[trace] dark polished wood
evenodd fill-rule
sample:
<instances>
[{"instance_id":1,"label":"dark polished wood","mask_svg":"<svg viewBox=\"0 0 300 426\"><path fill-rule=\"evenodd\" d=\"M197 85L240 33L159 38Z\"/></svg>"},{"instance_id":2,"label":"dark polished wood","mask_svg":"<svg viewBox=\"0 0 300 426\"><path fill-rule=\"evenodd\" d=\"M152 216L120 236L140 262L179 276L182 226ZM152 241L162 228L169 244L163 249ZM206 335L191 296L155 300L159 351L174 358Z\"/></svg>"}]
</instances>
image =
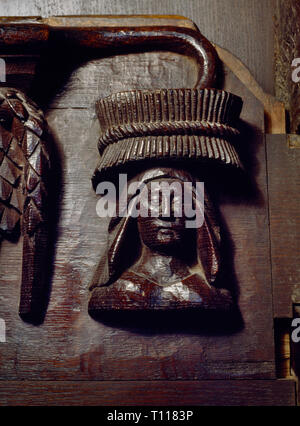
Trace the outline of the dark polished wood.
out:
<instances>
[{"instance_id":1,"label":"dark polished wood","mask_svg":"<svg viewBox=\"0 0 300 426\"><path fill-rule=\"evenodd\" d=\"M4 353L5 363L0 367L3 378L40 377L40 371L44 369L45 377L109 379L150 379L162 377L175 380L186 378L266 377L275 378L273 342L268 229L266 225L268 214L266 198L265 142L262 136L264 119L262 106L242 83L226 68L224 75L224 90L234 93L244 100L239 124L243 133L243 141L238 145L239 155L250 179L216 170L211 171L210 186L219 207L222 220L224 266L220 277L236 297L241 313L223 322L203 320L199 323L192 317L187 316L176 333L168 323L164 332L171 333L166 341L158 322L143 332L150 336L146 339L141 332L134 334L133 328L107 326L89 317L88 312L89 287L95 267L105 252L108 221L97 218L96 209L97 198L89 181L98 162L97 140L100 134L95 111L96 101L109 95L114 87L119 91L140 89L193 87L199 72L186 57L166 52L143 53L93 59L75 69L67 82L61 81L62 88L45 99L43 90L54 89L48 75L55 77L55 63L52 56L46 57L37 71L36 82L30 91L35 100L49 100L45 107L45 115L56 147L56 158L62 177L58 195L61 200L57 207L58 225L50 299L44 323L40 327L29 328L9 312L16 312L15 295L4 285L0 286L6 303L2 305L1 318L8 318L7 328L13 333L11 343ZM16 259L21 259L19 243L14 246L4 240L1 249L1 270L14 288L19 288L20 274L14 274ZM60 57L62 70L69 57L63 48ZM35 360L35 341L39 341L39 362ZM160 358L154 355L163 346L167 350ZM259 316L250 306L261 306ZM11 368L17 356L17 371ZM120 345L121 340L122 351L111 349ZM173 358L174 368L166 360ZM57 359L57 352L61 358L53 363L51 359ZM186 365L195 365L191 372ZM236 362L234 371L229 366ZM131 361L127 358L132 353Z\"/></svg>"},{"instance_id":2,"label":"dark polished wood","mask_svg":"<svg viewBox=\"0 0 300 426\"><path fill-rule=\"evenodd\" d=\"M3 35L0 40L0 49L4 54L8 52L12 54L21 53L40 54L44 48L55 49L59 46L65 49L81 49L97 51L97 57L101 50L115 54L121 50L123 53L137 51L169 50L192 56L197 62L199 69L199 74L196 86L200 88L213 87L217 76L217 53L211 44L199 31L189 28L170 26L148 26L129 27L123 26L115 27L71 26L45 24L41 22L31 23L11 23L0 17L0 24L3 31Z\"/></svg>"},{"instance_id":3,"label":"dark polished wood","mask_svg":"<svg viewBox=\"0 0 300 426\"><path fill-rule=\"evenodd\" d=\"M121 319L96 321L88 315L89 293L88 289L100 257L105 254L108 220L100 220L96 214L97 197L89 181L98 161L97 141L100 133L95 110L96 101L115 92L127 90L193 87L199 75L194 63L184 56L169 52L131 53L114 57L88 57L81 61L73 52L58 48L55 54L42 56L32 85L26 89L34 99L43 105L55 149L57 173L61 178L57 192L58 202L51 204L57 216L57 230L54 236L55 255L50 276L52 283L47 313L42 324L37 327L22 321L18 316L18 304L21 276L22 242L2 241L0 253L0 294L1 298L0 315L6 322L7 342L0 345L1 355L0 373L3 387L1 401L5 404L63 404L81 400L83 404L116 404L124 403L156 404L165 403L209 405L224 404L290 405L295 404L295 388L293 380L276 380L275 370L270 250L266 156L266 144L264 136L264 113L262 105L224 64L223 81L218 80L218 86L241 97L244 103L238 124L242 137L236 148L246 173L225 173L215 167L206 182L218 208L223 235L222 242L223 265L219 278L230 290L238 303L239 311L228 318L220 315L217 321L208 313L171 317L175 321L165 323L166 318L159 315L154 323L149 317L143 326L135 317L128 325ZM58 70L53 58L59 56L61 69L68 70L64 78L56 79ZM67 68L71 57L75 66Z\"/></svg>"}]
</instances>

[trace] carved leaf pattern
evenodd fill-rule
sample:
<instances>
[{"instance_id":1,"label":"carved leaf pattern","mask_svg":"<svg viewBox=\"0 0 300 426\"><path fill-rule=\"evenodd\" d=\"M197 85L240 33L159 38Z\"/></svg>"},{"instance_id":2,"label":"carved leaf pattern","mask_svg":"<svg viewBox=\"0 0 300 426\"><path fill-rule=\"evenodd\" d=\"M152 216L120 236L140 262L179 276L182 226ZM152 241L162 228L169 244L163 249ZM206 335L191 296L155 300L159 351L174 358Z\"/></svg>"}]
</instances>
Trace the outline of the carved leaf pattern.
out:
<instances>
[{"instance_id":1,"label":"carved leaf pattern","mask_svg":"<svg viewBox=\"0 0 300 426\"><path fill-rule=\"evenodd\" d=\"M20 308L20 314L26 315L37 309L39 295L43 286L42 262L45 256L47 245L46 229L47 217L47 194L46 190L50 167L49 156L46 145L42 139L45 128L45 123L42 111L19 90L7 88L0 88L0 234L2 238L10 239L19 237L21 231L24 236L23 249L23 269Z\"/></svg>"}]
</instances>

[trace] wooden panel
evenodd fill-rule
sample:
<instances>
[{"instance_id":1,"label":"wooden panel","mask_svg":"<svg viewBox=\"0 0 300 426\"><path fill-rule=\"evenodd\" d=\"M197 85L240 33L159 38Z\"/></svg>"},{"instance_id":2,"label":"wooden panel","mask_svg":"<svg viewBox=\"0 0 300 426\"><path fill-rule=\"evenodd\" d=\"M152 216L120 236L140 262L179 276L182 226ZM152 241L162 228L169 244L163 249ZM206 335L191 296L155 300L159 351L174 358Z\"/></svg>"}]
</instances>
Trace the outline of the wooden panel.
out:
<instances>
[{"instance_id":1,"label":"wooden panel","mask_svg":"<svg viewBox=\"0 0 300 426\"><path fill-rule=\"evenodd\" d=\"M271 298L268 219L265 160L265 141L261 134L263 127L263 110L261 105L237 79L226 69L225 88L243 97L242 126L244 133L239 148L247 173L253 177L252 182L234 180L226 186L223 178L215 179L216 194L222 182L224 191L219 200L228 249L226 259L228 276L223 277L238 295L238 303L241 315L236 317L221 332L222 319L218 319L214 329L209 330L209 324L201 324L201 316L189 318L189 322L172 329L164 328L159 324L149 330L129 329L121 325L117 327L91 320L87 312L88 288L95 266L105 247L107 220L98 218L95 211L97 198L92 189L90 179L98 160L97 143L99 128L95 114L95 100L117 90L162 87L192 87L196 79L194 64L184 56L163 52L113 57L89 61L74 71L58 93L53 93L46 114L61 169L61 203L59 207L59 221L50 300L45 322L39 327L23 323L17 315L20 274L16 263L20 261L20 244L4 243L0 252L1 286L1 317L7 321L8 342L0 347L3 358L0 368L2 379L117 380L144 380L167 379L175 380L245 378L274 378L273 322ZM39 89L35 88L36 94L45 103L43 88L52 74L53 67L38 75Z\"/></svg>"},{"instance_id":2,"label":"wooden panel","mask_svg":"<svg viewBox=\"0 0 300 426\"><path fill-rule=\"evenodd\" d=\"M239 150L250 180L231 180L231 191L222 180L216 179L214 191L219 201L227 249L227 278L236 292L241 315L220 331L221 318L216 328L201 324L201 315L189 319L193 321L171 329L158 324L145 330L93 321L87 314L88 286L96 264L105 247L107 221L97 218L95 211L97 198L91 188L90 178L98 157L96 146L99 130L94 108L95 100L114 91L135 88L172 87L192 87L196 79L194 62L178 55L162 52L125 56L89 61L73 72L67 81L60 81L61 85L51 86L55 70L64 64L54 62L50 70L40 69L39 82L33 89L36 99L44 105L61 173L60 206L52 206L59 211L58 230L51 292L47 316L43 325L36 327L22 322L17 315L20 277L21 244L3 243L0 252L0 317L6 320L7 342L0 345L0 402L4 405L17 404L56 405L60 404L121 405L295 405L295 383L287 380L276 381L274 367L273 323L267 193L266 147L263 135L263 107L232 74L225 68L225 88L243 97L245 102L242 117L243 138ZM236 53L249 65L268 91L273 81L268 65L271 61L271 42L270 5L273 1L244 3L236 8L233 1L227 0L228 8L220 7L220 2L189 1L184 5L175 0L163 6L174 13L190 14L206 36ZM29 1L26 6L33 9L23 14L82 13L108 11L115 6L119 13L144 12L152 8L163 13L161 2L95 2L82 6L82 2L48 3L42 1L39 11L35 12L36 3ZM236 31L236 22L240 23L242 31ZM20 15L25 7L18 2ZM44 96L45 86L52 89ZM244 4L245 16L239 14ZM59 57L68 61L67 53ZM226 380L240 378L253 380ZM218 196L220 186L224 192ZM218 30L225 27L227 32Z\"/></svg>"},{"instance_id":3,"label":"wooden panel","mask_svg":"<svg viewBox=\"0 0 300 426\"><path fill-rule=\"evenodd\" d=\"M172 382L165 381L153 382L80 382L72 381L67 382L53 381L18 382L12 381L0 382L0 405L36 405L58 406L67 405L74 406L79 405L112 406L116 405L127 406L180 406L189 405L222 406L226 405L235 406L286 406L295 405L295 382L291 380L270 380L260 381L237 380L233 381L204 381L196 382L192 381Z\"/></svg>"},{"instance_id":4,"label":"wooden panel","mask_svg":"<svg viewBox=\"0 0 300 426\"><path fill-rule=\"evenodd\" d=\"M47 0L19 2L18 0L1 0L0 5L0 16L41 16L45 17L53 15L94 15L109 14L113 15L122 14L163 14L172 15L176 14L185 16L194 21L201 31L207 38L232 52L246 64L265 91L273 93L273 26L274 0L250 0L189 0L184 2L180 0L90 0L86 3L79 0L69 0L65 1L55 0Z\"/></svg>"},{"instance_id":5,"label":"wooden panel","mask_svg":"<svg viewBox=\"0 0 300 426\"><path fill-rule=\"evenodd\" d=\"M299 171L300 153L300 148L289 148L287 142L286 135L267 135L267 154L268 176L269 199L270 211L270 229L272 261L272 278L274 290L274 316L279 317L292 317L292 303L300 303L300 200L299 196L300 190L300 175Z\"/></svg>"}]
</instances>

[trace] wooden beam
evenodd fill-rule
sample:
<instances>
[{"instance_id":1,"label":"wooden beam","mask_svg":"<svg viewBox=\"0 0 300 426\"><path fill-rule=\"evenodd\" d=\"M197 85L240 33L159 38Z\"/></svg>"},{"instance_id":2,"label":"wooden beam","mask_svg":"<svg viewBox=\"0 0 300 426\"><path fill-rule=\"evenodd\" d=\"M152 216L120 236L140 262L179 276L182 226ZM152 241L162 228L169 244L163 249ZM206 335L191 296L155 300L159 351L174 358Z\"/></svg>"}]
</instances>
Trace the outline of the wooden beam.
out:
<instances>
[{"instance_id":1,"label":"wooden beam","mask_svg":"<svg viewBox=\"0 0 300 426\"><path fill-rule=\"evenodd\" d=\"M65 405L128 406L180 406L191 405L200 406L204 405L233 406L253 406L258 405L285 406L296 405L295 380L258 380L180 381L123 381L119 382L79 381L0 381L0 405L34 405L61 406Z\"/></svg>"}]
</instances>

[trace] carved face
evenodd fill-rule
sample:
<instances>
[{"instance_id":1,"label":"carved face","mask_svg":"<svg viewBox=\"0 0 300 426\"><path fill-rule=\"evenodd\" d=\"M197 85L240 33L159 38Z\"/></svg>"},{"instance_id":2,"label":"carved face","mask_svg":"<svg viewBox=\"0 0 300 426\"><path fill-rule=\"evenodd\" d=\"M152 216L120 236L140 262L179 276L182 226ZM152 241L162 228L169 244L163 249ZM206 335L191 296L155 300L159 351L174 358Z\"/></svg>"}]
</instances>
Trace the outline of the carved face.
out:
<instances>
[{"instance_id":1,"label":"carved face","mask_svg":"<svg viewBox=\"0 0 300 426\"><path fill-rule=\"evenodd\" d=\"M138 216L138 227L142 243L153 250L164 251L174 250L183 246L188 232L185 225L186 219L184 214L183 195L183 183L176 179L163 179L150 182L145 186L146 196L140 198L140 209L144 208L144 212L148 212L148 217Z\"/></svg>"}]
</instances>

